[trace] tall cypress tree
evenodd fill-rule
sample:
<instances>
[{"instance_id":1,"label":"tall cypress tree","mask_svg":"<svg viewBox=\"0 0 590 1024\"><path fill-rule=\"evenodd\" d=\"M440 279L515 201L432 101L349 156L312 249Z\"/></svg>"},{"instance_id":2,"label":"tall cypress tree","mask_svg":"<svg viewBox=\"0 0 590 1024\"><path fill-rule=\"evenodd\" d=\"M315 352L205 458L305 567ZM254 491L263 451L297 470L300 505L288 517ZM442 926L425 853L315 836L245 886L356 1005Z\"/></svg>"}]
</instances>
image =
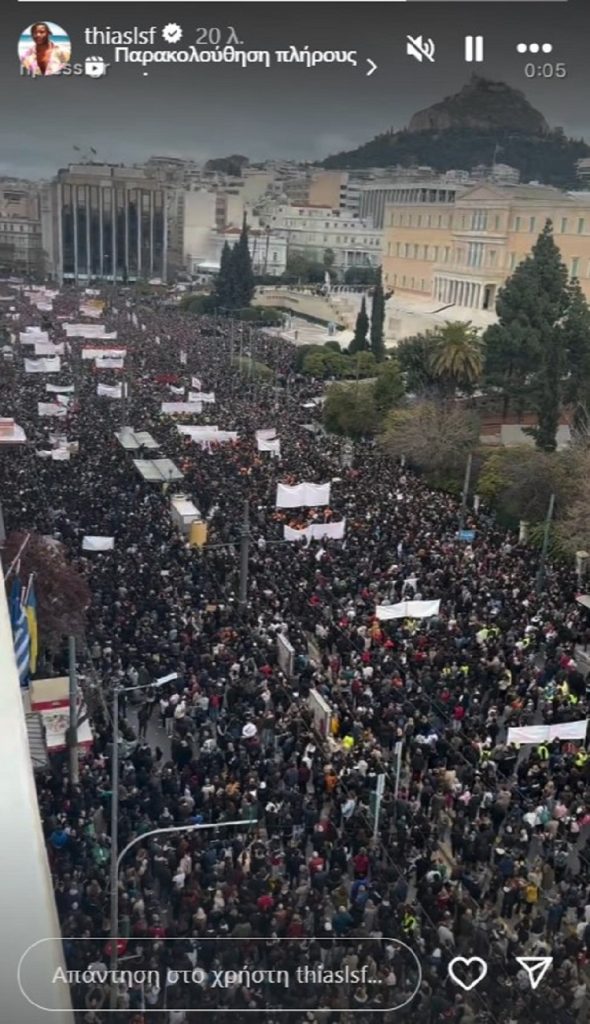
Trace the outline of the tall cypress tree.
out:
<instances>
[{"instance_id":1,"label":"tall cypress tree","mask_svg":"<svg viewBox=\"0 0 590 1024\"><path fill-rule=\"evenodd\" d=\"M567 270L561 259L560 252L554 241L551 221L547 221L530 254L519 265L499 293L496 308L499 322L487 329L484 338L486 357L485 373L487 384L502 391L504 416L512 402L522 412L530 399L537 412L538 426L535 432L537 446L545 450L554 450L561 400L564 347L560 322L568 306Z\"/></svg>"},{"instance_id":2,"label":"tall cypress tree","mask_svg":"<svg viewBox=\"0 0 590 1024\"><path fill-rule=\"evenodd\" d=\"M385 302L382 278L382 271L379 267L377 278L377 283L374 289L371 314L371 324L370 335L371 349L375 358L378 362L383 360L385 355L384 329L385 313Z\"/></svg>"},{"instance_id":3,"label":"tall cypress tree","mask_svg":"<svg viewBox=\"0 0 590 1024\"><path fill-rule=\"evenodd\" d=\"M242 229L239 240L232 250L231 258L232 276L235 292L235 303L234 308L246 308L250 306L255 290L254 276L248 242L248 228L246 214L244 214Z\"/></svg>"},{"instance_id":4,"label":"tall cypress tree","mask_svg":"<svg viewBox=\"0 0 590 1024\"><path fill-rule=\"evenodd\" d=\"M367 342L367 334L369 326L369 321L366 309L366 301L363 295L360 311L357 316L356 320L354 336L349 345L348 351L352 354L362 351L366 351L368 347Z\"/></svg>"},{"instance_id":5,"label":"tall cypress tree","mask_svg":"<svg viewBox=\"0 0 590 1024\"><path fill-rule=\"evenodd\" d=\"M223 311L230 310L235 308L235 297L234 272L232 254L232 250L227 241L226 241L223 247L220 263L220 270L217 278L214 295L214 301L215 307Z\"/></svg>"},{"instance_id":6,"label":"tall cypress tree","mask_svg":"<svg viewBox=\"0 0 590 1024\"><path fill-rule=\"evenodd\" d=\"M568 310L562 323L563 339L566 354L567 372L564 384L564 401L573 407L573 425L578 434L588 435L590 415L590 309L578 281L574 279L568 289L569 299Z\"/></svg>"}]
</instances>

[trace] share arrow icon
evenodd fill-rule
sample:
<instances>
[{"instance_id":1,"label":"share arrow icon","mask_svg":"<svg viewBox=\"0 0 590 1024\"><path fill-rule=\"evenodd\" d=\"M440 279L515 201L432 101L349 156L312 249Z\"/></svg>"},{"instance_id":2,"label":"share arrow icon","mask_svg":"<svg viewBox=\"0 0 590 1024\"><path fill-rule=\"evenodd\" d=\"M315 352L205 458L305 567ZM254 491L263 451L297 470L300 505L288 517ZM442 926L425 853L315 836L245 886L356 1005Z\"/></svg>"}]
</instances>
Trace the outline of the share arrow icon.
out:
<instances>
[{"instance_id":1,"label":"share arrow icon","mask_svg":"<svg viewBox=\"0 0 590 1024\"><path fill-rule=\"evenodd\" d=\"M553 961L553 957L537 957L532 956L528 957L516 957L517 962L524 968L528 975L531 988L535 991L547 972L552 967Z\"/></svg>"}]
</instances>

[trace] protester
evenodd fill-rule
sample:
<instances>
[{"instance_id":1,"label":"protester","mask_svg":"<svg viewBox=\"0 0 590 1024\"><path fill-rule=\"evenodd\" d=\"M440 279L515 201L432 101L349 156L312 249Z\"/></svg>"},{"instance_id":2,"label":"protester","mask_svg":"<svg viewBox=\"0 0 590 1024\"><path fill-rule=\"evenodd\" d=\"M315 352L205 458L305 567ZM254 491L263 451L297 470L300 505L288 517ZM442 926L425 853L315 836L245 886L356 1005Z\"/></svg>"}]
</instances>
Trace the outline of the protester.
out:
<instances>
[{"instance_id":1,"label":"protester","mask_svg":"<svg viewBox=\"0 0 590 1024\"><path fill-rule=\"evenodd\" d=\"M130 690L122 702L118 849L135 840L120 869L118 933L133 967L159 970L164 983L118 988L121 1021L170 1021L233 1020L229 1009L271 1021L282 1007L300 1021L369 1021L377 1009L396 1022L490 1021L577 1024L587 1020L590 949L590 768L584 744L559 742L519 749L507 744L506 726L563 723L587 718L589 692L578 650L589 632L573 569L555 566L541 594L535 588L536 555L483 510L470 516L474 542L458 541L459 503L393 462L371 441L356 444L353 467L342 467L340 439L322 433L312 403L323 387L294 373L294 348L278 338L221 319L188 317L158 298L110 288L104 322L125 347L126 420L150 433L185 475L177 489L189 495L208 523L205 548L191 547L170 519L171 487L145 482L114 435L122 422L121 401L97 396L96 384L121 382L121 371L95 371L78 357L82 342L71 339L59 382L76 385L62 427L80 449L67 462L37 457L50 444L51 421L36 416L50 376L24 374L20 345L0 381L1 408L26 429L28 446L0 451L0 487L7 530L33 531L58 541L92 588L85 643L105 703L93 709L94 744L81 761L79 785L71 787L65 762L39 777L39 797L69 968L79 970L108 957L112 689ZM166 983L167 972L198 966L205 971L242 969L245 964L276 970L318 965L327 970L367 970L360 980L332 986L314 977L296 990L264 983L219 989ZM329 507L289 510L275 508L276 483L331 482ZM216 401L201 414L172 419L159 411L172 387L190 389L195 376ZM490 966L485 980L469 993L457 992L446 971L455 955L482 956ZM109 985L74 989L77 1021L107 1024ZM436 617L377 621L375 607L403 599L441 600ZM79 320L80 291L66 287L44 316L52 341L63 341L63 320ZM283 540L283 528L346 519L345 539L290 543ZM178 432L177 423L213 423L238 435L237 441L201 447ZM554 968L534 992L514 957L551 954ZM248 602L240 609L238 581L245 501L249 510ZM330 731L322 737L309 707L312 689L331 707ZM254 431L273 426L281 440L280 458L258 451ZM22 294L13 294L19 332L40 316ZM113 551L83 553L85 535L114 537ZM269 379L241 373L235 355L270 367ZM377 778L386 775L378 823L374 830ZM283 634L294 650L291 668L279 653ZM182 832L181 826L216 824L220 829Z\"/></svg>"}]
</instances>

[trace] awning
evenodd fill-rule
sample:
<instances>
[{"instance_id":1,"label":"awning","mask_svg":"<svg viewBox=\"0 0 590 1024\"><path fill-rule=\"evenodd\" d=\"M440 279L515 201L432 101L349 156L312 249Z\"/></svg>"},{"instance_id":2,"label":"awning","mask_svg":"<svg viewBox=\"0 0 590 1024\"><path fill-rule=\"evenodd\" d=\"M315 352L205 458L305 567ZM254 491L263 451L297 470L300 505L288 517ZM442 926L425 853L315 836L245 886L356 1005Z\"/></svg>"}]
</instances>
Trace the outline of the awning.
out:
<instances>
[{"instance_id":1,"label":"awning","mask_svg":"<svg viewBox=\"0 0 590 1024\"><path fill-rule=\"evenodd\" d=\"M183 479L184 475L170 459L156 459L154 460L133 460L135 466L143 478L148 482L164 483Z\"/></svg>"},{"instance_id":2,"label":"awning","mask_svg":"<svg viewBox=\"0 0 590 1024\"><path fill-rule=\"evenodd\" d=\"M122 446L125 450L136 450L141 448L152 449L157 449L160 447L157 441L146 431L136 431L130 428L126 428L114 434Z\"/></svg>"}]
</instances>

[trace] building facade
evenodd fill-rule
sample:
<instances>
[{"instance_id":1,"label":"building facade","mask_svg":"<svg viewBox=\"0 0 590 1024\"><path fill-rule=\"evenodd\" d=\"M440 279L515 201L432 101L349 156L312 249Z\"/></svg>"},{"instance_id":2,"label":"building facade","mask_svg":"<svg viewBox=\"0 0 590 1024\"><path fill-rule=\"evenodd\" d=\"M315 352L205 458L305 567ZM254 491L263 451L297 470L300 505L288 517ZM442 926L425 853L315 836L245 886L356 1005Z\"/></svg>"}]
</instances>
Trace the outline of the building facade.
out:
<instances>
[{"instance_id":1,"label":"building facade","mask_svg":"<svg viewBox=\"0 0 590 1024\"><path fill-rule=\"evenodd\" d=\"M278 205L269 215L265 225L286 236L288 254L299 251L320 264L328 252L333 254L333 267L343 271L352 267L375 267L381 264L382 232L374 229L359 218L346 212L325 207L303 206L299 207Z\"/></svg>"},{"instance_id":2,"label":"building facade","mask_svg":"<svg viewBox=\"0 0 590 1024\"><path fill-rule=\"evenodd\" d=\"M530 185L505 186L484 184L458 190L445 203L425 189L412 200L387 203L385 215L383 268L385 284L396 292L427 299L438 305L493 312L498 291L520 262L528 255L547 220L552 220L555 239L570 276L578 279L586 297L590 299L590 193L564 193L550 187Z\"/></svg>"},{"instance_id":3,"label":"building facade","mask_svg":"<svg viewBox=\"0 0 590 1024\"><path fill-rule=\"evenodd\" d=\"M253 271L256 276L267 276L278 277L285 273L287 265L287 241L284 236L269 229L263 230L249 228L248 233L248 242ZM213 241L215 254L215 258L220 261L223 247L226 241L232 249L239 239L241 232L240 228L234 227L219 235L215 236Z\"/></svg>"},{"instance_id":4,"label":"building facade","mask_svg":"<svg viewBox=\"0 0 590 1024\"><path fill-rule=\"evenodd\" d=\"M40 186L28 181L12 180L0 181L0 273L21 275L37 278L45 273L45 258L43 248L41 227Z\"/></svg>"},{"instance_id":5,"label":"building facade","mask_svg":"<svg viewBox=\"0 0 590 1024\"><path fill-rule=\"evenodd\" d=\"M165 281L167 274L167 197L165 188L140 169L106 165L82 164L60 170L51 187L54 235L52 241L54 273L58 280L88 281L94 279L129 281L157 279Z\"/></svg>"}]
</instances>

